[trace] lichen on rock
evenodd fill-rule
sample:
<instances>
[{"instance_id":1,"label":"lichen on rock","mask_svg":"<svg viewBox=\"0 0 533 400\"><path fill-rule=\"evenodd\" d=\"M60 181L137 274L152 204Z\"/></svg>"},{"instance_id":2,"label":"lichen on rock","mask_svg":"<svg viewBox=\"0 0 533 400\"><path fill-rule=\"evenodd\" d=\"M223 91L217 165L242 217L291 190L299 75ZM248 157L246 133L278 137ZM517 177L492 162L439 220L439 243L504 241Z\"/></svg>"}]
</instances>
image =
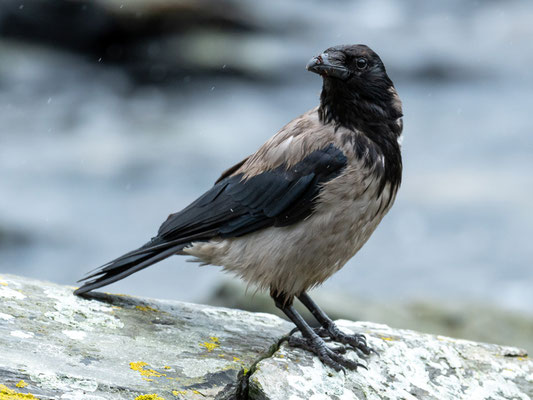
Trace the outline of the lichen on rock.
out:
<instances>
[{"instance_id":1,"label":"lichen on rock","mask_svg":"<svg viewBox=\"0 0 533 400\"><path fill-rule=\"evenodd\" d=\"M0 400L40 400L33 395L34 394L28 393L19 393L14 390L10 389L6 386L2 384L0 384Z\"/></svg>"},{"instance_id":2,"label":"lichen on rock","mask_svg":"<svg viewBox=\"0 0 533 400\"><path fill-rule=\"evenodd\" d=\"M160 301L99 293L93 298L80 298L73 295L72 288L15 276L1 275L0 280L6 284L0 286L2 306L0 317L0 382L5 384L2 400L21 394L15 385L23 380L36 398L43 399L58 398L76 400L132 400L139 396L155 395L167 400L176 399L175 393L180 393L180 399L214 398L236 382L243 367L251 364L291 327L288 323L272 316L173 301Z\"/></svg>"},{"instance_id":3,"label":"lichen on rock","mask_svg":"<svg viewBox=\"0 0 533 400\"><path fill-rule=\"evenodd\" d=\"M305 351L290 348L285 344L271 357L261 361L249 381L249 389L253 399L284 400L289 398L316 399L336 398L347 400L414 399L448 400L465 399L487 400L528 399L533 395L533 364L524 351L516 348L480 343L404 330L393 329L385 325L363 322L337 321L342 330L365 333L369 343L377 352L366 359L367 370L349 371L344 374L336 373ZM360 361L354 351L348 351L347 357Z\"/></svg>"},{"instance_id":4,"label":"lichen on rock","mask_svg":"<svg viewBox=\"0 0 533 400\"><path fill-rule=\"evenodd\" d=\"M524 351L516 348L479 343L391 328L385 325L339 321L341 329L363 333L377 353L364 360L368 368L338 373L325 366L309 352L288 347L283 338L292 328L292 324L272 315L170 301L143 299L99 293L88 299L74 297L71 288L25 278L5 275L0 277L0 295L2 302L0 324L0 400L38 399L89 400L171 400L175 399L258 400L314 399L361 400L393 399L446 400L466 399L485 400L530 399L533 395L533 363ZM361 361L353 351L348 351L346 357Z\"/></svg>"}]
</instances>

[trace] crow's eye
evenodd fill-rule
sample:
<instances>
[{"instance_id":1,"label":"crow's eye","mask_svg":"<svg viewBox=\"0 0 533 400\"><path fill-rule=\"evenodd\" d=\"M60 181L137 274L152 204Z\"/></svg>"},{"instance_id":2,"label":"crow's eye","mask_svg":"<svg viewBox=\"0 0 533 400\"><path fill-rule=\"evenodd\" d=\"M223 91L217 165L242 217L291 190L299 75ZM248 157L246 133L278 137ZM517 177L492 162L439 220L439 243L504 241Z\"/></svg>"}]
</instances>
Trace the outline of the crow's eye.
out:
<instances>
[{"instance_id":1,"label":"crow's eye","mask_svg":"<svg viewBox=\"0 0 533 400\"><path fill-rule=\"evenodd\" d=\"M363 70L367 67L368 63L366 58L360 57L362 58L358 58L356 62L356 65L358 69Z\"/></svg>"}]
</instances>

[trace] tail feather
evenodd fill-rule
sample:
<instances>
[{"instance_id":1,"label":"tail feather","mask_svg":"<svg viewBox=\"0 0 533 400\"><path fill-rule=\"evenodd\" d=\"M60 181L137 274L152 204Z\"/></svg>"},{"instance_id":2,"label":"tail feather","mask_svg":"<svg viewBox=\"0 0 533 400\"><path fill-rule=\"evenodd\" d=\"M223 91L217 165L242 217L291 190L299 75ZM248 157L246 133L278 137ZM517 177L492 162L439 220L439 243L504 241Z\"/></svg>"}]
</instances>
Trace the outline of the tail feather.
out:
<instances>
[{"instance_id":1,"label":"tail feather","mask_svg":"<svg viewBox=\"0 0 533 400\"><path fill-rule=\"evenodd\" d=\"M142 255L136 251L128 253L102 266L95 272L80 280L85 282L82 286L74 291L74 294L80 295L122 279L134 273L175 254L184 248L187 244L182 243L166 249L157 248L150 251L142 249ZM90 280L92 278L96 279Z\"/></svg>"},{"instance_id":2,"label":"tail feather","mask_svg":"<svg viewBox=\"0 0 533 400\"><path fill-rule=\"evenodd\" d=\"M130 256L126 255L122 256L99 267L89 272L90 274L77 281L79 282L86 281L90 279L106 273L111 271L115 271L121 268L126 268L130 265L135 265L135 263L139 263L151 257L155 252L142 255L132 255Z\"/></svg>"},{"instance_id":3,"label":"tail feather","mask_svg":"<svg viewBox=\"0 0 533 400\"><path fill-rule=\"evenodd\" d=\"M197 240L205 240L205 236L214 235L215 231L210 231L200 234L195 234L169 241L165 241L158 237L154 238L149 242L135 250L129 252L107 263L88 272L89 275L79 280L78 282L86 280L103 273L109 270L124 264L129 263L134 261L134 256L140 256L136 258L139 259L143 258L142 256L151 255L157 252L158 253L169 248L178 248L177 252L190 243Z\"/></svg>"}]
</instances>

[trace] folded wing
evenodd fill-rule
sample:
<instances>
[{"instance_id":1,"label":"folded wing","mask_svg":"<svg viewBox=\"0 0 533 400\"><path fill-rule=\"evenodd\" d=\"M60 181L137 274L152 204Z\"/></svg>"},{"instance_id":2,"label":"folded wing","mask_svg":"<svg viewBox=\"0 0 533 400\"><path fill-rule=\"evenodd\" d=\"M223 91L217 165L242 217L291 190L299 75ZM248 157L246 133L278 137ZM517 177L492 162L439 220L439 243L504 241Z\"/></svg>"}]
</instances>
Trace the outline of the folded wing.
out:
<instances>
[{"instance_id":1,"label":"folded wing","mask_svg":"<svg viewBox=\"0 0 533 400\"><path fill-rule=\"evenodd\" d=\"M209 239L214 236L227 237L241 236L259 229L271 226L280 227L290 225L303 219L311 214L314 202L322 184L338 176L348 161L340 149L331 144L325 148L314 151L299 162L288 168L284 165L248 178L243 178L243 174L232 175L221 180L202 196L182 211L171 215L160 227L157 237L166 241L172 241L187 237L194 237L198 239Z\"/></svg>"}]
</instances>

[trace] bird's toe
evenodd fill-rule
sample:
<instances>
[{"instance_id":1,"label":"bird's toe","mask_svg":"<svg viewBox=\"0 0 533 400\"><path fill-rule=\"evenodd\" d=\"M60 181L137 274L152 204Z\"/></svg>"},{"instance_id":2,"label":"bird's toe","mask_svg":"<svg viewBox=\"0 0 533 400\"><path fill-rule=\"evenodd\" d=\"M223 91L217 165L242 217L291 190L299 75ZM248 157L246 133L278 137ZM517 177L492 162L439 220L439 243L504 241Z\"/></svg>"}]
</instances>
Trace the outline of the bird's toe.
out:
<instances>
[{"instance_id":1,"label":"bird's toe","mask_svg":"<svg viewBox=\"0 0 533 400\"><path fill-rule=\"evenodd\" d=\"M367 368L362 364L351 360L341 355L346 353L346 348L343 346L328 347L324 341L324 340L319 337L308 338L291 335L288 339L288 344L292 347L298 347L313 353L326 365L337 371L343 371L346 369L355 370L359 367Z\"/></svg>"}]
</instances>

